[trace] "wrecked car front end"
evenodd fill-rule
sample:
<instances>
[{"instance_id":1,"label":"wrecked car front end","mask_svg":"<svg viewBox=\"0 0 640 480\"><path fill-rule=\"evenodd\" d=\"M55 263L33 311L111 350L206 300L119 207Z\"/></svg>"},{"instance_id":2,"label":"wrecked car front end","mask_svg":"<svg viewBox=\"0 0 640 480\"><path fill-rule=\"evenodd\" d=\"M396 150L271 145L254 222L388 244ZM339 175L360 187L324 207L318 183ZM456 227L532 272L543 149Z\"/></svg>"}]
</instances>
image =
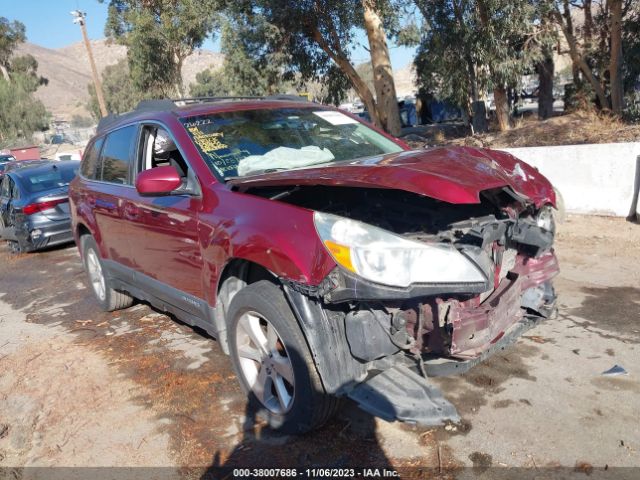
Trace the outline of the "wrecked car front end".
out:
<instances>
[{"instance_id":1,"label":"wrecked car front end","mask_svg":"<svg viewBox=\"0 0 640 480\"><path fill-rule=\"evenodd\" d=\"M427 167L432 178L442 182L443 176L427 165L431 155L425 152L417 162L400 155L391 162L402 164L412 176L401 191L393 182L398 176L382 177L380 171L367 172L366 183L360 174L357 182L311 180L311 175L283 181L253 181L243 184L243 191L312 210L317 234L336 266L319 284L313 285L286 278L281 279L293 309L304 328L327 391L352 397L365 409L384 418L431 424L458 419L454 408L426 381L424 377L461 373L515 341L526 330L553 315L557 298L551 280L560 272L553 248L555 228L552 210L554 195L550 184L534 170L509 158L476 156L474 171L486 171L487 164L506 180L498 187L496 175L489 181L475 183L475 199L470 184L449 179L439 198L418 193ZM451 201L451 189L460 186L460 202ZM456 152L456 161L466 152Z\"/></svg>"}]
</instances>

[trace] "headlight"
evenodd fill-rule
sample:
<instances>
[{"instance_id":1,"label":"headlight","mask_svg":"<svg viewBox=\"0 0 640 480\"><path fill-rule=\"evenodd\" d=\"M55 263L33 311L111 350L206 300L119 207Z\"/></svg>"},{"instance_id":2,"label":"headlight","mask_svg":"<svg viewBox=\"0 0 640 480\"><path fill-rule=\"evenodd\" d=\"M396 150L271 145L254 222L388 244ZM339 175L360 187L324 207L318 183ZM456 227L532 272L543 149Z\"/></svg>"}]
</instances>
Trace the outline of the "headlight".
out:
<instances>
[{"instance_id":1,"label":"headlight","mask_svg":"<svg viewBox=\"0 0 640 480\"><path fill-rule=\"evenodd\" d=\"M451 245L439 244L430 245L408 240L382 229L357 221L325 213L314 212L314 221L319 237L336 262L343 267L370 281L391 286L406 287L413 283L471 283L486 282L485 277L479 268Z\"/></svg>"}]
</instances>

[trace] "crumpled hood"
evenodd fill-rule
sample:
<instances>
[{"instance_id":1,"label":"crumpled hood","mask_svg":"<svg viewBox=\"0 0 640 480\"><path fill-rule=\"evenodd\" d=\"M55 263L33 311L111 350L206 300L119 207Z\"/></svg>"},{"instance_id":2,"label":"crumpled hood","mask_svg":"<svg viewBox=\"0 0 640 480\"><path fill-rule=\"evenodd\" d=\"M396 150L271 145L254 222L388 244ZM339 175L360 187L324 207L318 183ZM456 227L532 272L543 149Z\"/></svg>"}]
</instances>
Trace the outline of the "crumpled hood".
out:
<instances>
[{"instance_id":1,"label":"crumpled hood","mask_svg":"<svg viewBox=\"0 0 640 480\"><path fill-rule=\"evenodd\" d=\"M286 171L232 179L227 183L244 189L261 186L300 185L323 185L397 189L427 196L454 204L480 203L479 193L484 190L508 186L517 193L533 202L538 207L547 203L555 204L555 193L549 181L533 167L505 152L487 149L468 147L443 147L424 150L415 150L345 162L339 162L335 165Z\"/></svg>"}]
</instances>

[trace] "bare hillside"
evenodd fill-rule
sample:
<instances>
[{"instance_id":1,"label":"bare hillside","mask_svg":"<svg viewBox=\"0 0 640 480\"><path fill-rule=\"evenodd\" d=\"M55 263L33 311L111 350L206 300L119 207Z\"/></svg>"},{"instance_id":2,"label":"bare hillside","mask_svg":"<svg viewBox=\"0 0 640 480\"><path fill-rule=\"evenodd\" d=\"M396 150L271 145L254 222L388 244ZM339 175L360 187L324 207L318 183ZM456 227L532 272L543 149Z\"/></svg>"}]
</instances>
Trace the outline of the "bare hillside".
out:
<instances>
[{"instance_id":1,"label":"bare hillside","mask_svg":"<svg viewBox=\"0 0 640 480\"><path fill-rule=\"evenodd\" d=\"M89 98L87 85L91 80L90 68L86 50L82 41L62 48L56 49L50 49L30 43L26 43L18 47L16 54L32 54L39 63L39 73L49 80L48 85L40 88L36 94L50 111L58 118L68 119L76 113L87 117L88 113L85 105ZM224 56L220 53L204 50L199 50L186 59L182 74L186 86L193 82L197 73L211 67L219 67L222 63ZM97 66L100 73L107 65L113 65L126 56L126 47L103 40L92 40L92 47Z\"/></svg>"},{"instance_id":2,"label":"bare hillside","mask_svg":"<svg viewBox=\"0 0 640 480\"><path fill-rule=\"evenodd\" d=\"M417 90L416 83L416 75L414 67L412 63L409 63L402 68L394 70L394 77L396 92L398 97L412 96L416 94Z\"/></svg>"}]
</instances>

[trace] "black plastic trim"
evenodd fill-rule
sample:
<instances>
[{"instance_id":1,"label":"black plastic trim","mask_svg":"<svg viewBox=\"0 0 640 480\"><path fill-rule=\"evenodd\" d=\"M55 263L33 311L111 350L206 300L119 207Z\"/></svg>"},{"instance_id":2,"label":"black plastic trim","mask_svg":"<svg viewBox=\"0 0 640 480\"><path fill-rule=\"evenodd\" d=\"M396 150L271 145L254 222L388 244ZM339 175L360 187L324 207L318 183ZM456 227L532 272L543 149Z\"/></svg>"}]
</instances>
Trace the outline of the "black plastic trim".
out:
<instances>
[{"instance_id":1,"label":"black plastic trim","mask_svg":"<svg viewBox=\"0 0 640 480\"><path fill-rule=\"evenodd\" d=\"M412 284L408 287L395 287L383 285L368 281L356 275L339 268L329 274L334 276L334 288L323 295L326 302L339 303L354 300L363 301L404 300L419 297L447 294L466 294L475 295L483 293L492 287L487 279L485 282L457 283Z\"/></svg>"},{"instance_id":2,"label":"black plastic trim","mask_svg":"<svg viewBox=\"0 0 640 480\"><path fill-rule=\"evenodd\" d=\"M101 260L109 277L117 290L122 290L141 300L146 301L158 309L172 314L189 325L201 328L213 337L218 338L219 332L214 321L216 309L200 298L186 293L112 260L105 259Z\"/></svg>"},{"instance_id":3,"label":"black plastic trim","mask_svg":"<svg viewBox=\"0 0 640 480\"><path fill-rule=\"evenodd\" d=\"M294 290L289 286L283 285L284 292L305 336L317 369L326 392L333 394L341 394L353 387L357 383L365 379L367 374L367 365L358 361L351 355L345 332L343 312L332 310L319 299L313 299L302 293Z\"/></svg>"}]
</instances>

